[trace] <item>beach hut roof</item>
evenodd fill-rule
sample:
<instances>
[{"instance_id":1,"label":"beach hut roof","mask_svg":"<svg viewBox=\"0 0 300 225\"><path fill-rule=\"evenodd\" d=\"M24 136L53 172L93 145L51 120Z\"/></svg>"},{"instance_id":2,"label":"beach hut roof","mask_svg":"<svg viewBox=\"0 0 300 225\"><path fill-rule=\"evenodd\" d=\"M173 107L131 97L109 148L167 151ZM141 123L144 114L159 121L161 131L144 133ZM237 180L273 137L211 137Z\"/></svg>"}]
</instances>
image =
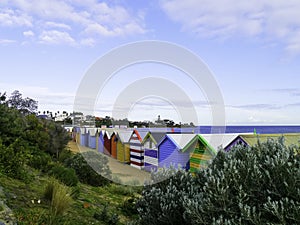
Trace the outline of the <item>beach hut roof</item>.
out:
<instances>
[{"instance_id":1,"label":"beach hut roof","mask_svg":"<svg viewBox=\"0 0 300 225\"><path fill-rule=\"evenodd\" d=\"M162 138L163 138L166 133L167 132L155 132L157 131L151 132L152 131L148 132L146 136L144 138L142 143L145 143L150 137L151 139L155 144L159 143Z\"/></svg>"},{"instance_id":2,"label":"beach hut roof","mask_svg":"<svg viewBox=\"0 0 300 225\"><path fill-rule=\"evenodd\" d=\"M80 129L80 133L83 134L87 133L86 132L86 128L82 127Z\"/></svg>"},{"instance_id":3,"label":"beach hut roof","mask_svg":"<svg viewBox=\"0 0 300 225\"><path fill-rule=\"evenodd\" d=\"M138 131L139 134L142 140L143 140L148 133L150 131Z\"/></svg>"},{"instance_id":4,"label":"beach hut roof","mask_svg":"<svg viewBox=\"0 0 300 225\"><path fill-rule=\"evenodd\" d=\"M109 140L114 133L116 131L113 129L106 129L105 132L105 133L107 136Z\"/></svg>"},{"instance_id":5,"label":"beach hut roof","mask_svg":"<svg viewBox=\"0 0 300 225\"><path fill-rule=\"evenodd\" d=\"M180 151L181 150L195 137L195 134L166 134L161 140L158 144L158 146L167 138L171 140L177 147Z\"/></svg>"},{"instance_id":6,"label":"beach hut roof","mask_svg":"<svg viewBox=\"0 0 300 225\"><path fill-rule=\"evenodd\" d=\"M195 143L196 141L200 141L202 143L206 146L207 146L209 150L210 150L214 153L216 153L216 150L209 144L205 138L198 134L197 135L193 135L195 136L186 144L182 150L183 152L189 149L191 145Z\"/></svg>"},{"instance_id":7,"label":"beach hut roof","mask_svg":"<svg viewBox=\"0 0 300 225\"><path fill-rule=\"evenodd\" d=\"M132 133L132 131L128 130L122 130L117 132L117 136L122 143L128 143Z\"/></svg>"},{"instance_id":8,"label":"beach hut roof","mask_svg":"<svg viewBox=\"0 0 300 225\"><path fill-rule=\"evenodd\" d=\"M96 128L87 128L87 133L91 134L89 135L91 136L95 136L98 129Z\"/></svg>"},{"instance_id":9,"label":"beach hut roof","mask_svg":"<svg viewBox=\"0 0 300 225\"><path fill-rule=\"evenodd\" d=\"M224 133L220 134L201 134L201 135L214 150L217 151L221 148L225 148L229 145L238 137L239 137L239 134L233 133Z\"/></svg>"}]
</instances>

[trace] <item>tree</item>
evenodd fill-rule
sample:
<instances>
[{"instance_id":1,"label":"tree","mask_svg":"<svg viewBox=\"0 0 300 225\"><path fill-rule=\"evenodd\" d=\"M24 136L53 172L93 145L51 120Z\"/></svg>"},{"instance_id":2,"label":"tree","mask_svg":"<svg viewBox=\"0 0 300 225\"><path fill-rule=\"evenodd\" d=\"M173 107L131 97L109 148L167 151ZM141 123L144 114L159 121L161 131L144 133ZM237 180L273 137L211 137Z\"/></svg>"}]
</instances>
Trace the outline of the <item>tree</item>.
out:
<instances>
[{"instance_id":1,"label":"tree","mask_svg":"<svg viewBox=\"0 0 300 225\"><path fill-rule=\"evenodd\" d=\"M6 97L6 92L3 93L3 95L0 91L0 104L1 104L5 103Z\"/></svg>"},{"instance_id":2,"label":"tree","mask_svg":"<svg viewBox=\"0 0 300 225\"><path fill-rule=\"evenodd\" d=\"M20 116L20 112L15 109L11 108L10 108L5 104L0 104L0 136L4 145L8 146L13 143L15 139L20 137L23 133L25 124L25 120L24 118Z\"/></svg>"},{"instance_id":3,"label":"tree","mask_svg":"<svg viewBox=\"0 0 300 225\"><path fill-rule=\"evenodd\" d=\"M50 139L48 143L47 152L48 152L53 155L54 155L58 158L59 158L59 154L64 150L70 138L67 132L62 126L57 124L52 121L45 121L47 127L47 131L50 137Z\"/></svg>"},{"instance_id":4,"label":"tree","mask_svg":"<svg viewBox=\"0 0 300 225\"><path fill-rule=\"evenodd\" d=\"M36 114L38 106L38 102L32 99L27 97L24 99L23 100L22 95L19 91L15 90L11 95L8 100L8 103L9 107L14 108L20 111L22 115Z\"/></svg>"}]
</instances>

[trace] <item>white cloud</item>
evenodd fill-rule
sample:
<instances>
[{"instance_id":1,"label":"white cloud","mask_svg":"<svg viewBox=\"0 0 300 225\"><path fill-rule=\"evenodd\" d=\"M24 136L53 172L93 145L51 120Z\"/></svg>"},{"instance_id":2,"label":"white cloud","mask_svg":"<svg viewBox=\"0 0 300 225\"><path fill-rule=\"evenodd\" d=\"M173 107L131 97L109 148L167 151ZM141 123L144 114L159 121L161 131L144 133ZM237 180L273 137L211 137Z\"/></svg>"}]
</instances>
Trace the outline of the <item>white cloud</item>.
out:
<instances>
[{"instance_id":1,"label":"white cloud","mask_svg":"<svg viewBox=\"0 0 300 225\"><path fill-rule=\"evenodd\" d=\"M75 44L75 40L68 34L70 33L54 30L51 30L47 31L43 31L39 37L41 43L52 44L64 44L73 45Z\"/></svg>"},{"instance_id":2,"label":"white cloud","mask_svg":"<svg viewBox=\"0 0 300 225\"><path fill-rule=\"evenodd\" d=\"M1 9L0 7L0 26L23 26L30 27L32 26L31 17L25 13L18 10L5 9Z\"/></svg>"},{"instance_id":3,"label":"white cloud","mask_svg":"<svg viewBox=\"0 0 300 225\"><path fill-rule=\"evenodd\" d=\"M2 45L11 44L17 42L15 40L5 39L0 39L0 44Z\"/></svg>"},{"instance_id":4,"label":"white cloud","mask_svg":"<svg viewBox=\"0 0 300 225\"><path fill-rule=\"evenodd\" d=\"M95 45L96 41L92 38L85 38L87 39L82 39L80 42L80 44L86 46L90 46L91 47Z\"/></svg>"},{"instance_id":5,"label":"white cloud","mask_svg":"<svg viewBox=\"0 0 300 225\"><path fill-rule=\"evenodd\" d=\"M25 37L33 37L35 35L33 31L29 30L28 31L24 31L23 34Z\"/></svg>"},{"instance_id":6,"label":"white cloud","mask_svg":"<svg viewBox=\"0 0 300 225\"><path fill-rule=\"evenodd\" d=\"M286 47L287 52L294 54L300 54L300 37L299 39L300 25L299 15L300 9L300 1L294 0L287 1L283 0L272 1L266 0L239 1L233 0L221 0L217 1L203 0L161 0L161 6L164 11L172 20L181 24L183 31L187 31L195 34L201 37L205 37L221 39L236 37L258 37L263 36L271 42L283 43Z\"/></svg>"},{"instance_id":7,"label":"white cloud","mask_svg":"<svg viewBox=\"0 0 300 225\"><path fill-rule=\"evenodd\" d=\"M50 22L45 22L45 26L47 27L54 28L60 28L68 30L71 30L71 27L68 25L63 23L59 23L48 21Z\"/></svg>"},{"instance_id":8,"label":"white cloud","mask_svg":"<svg viewBox=\"0 0 300 225\"><path fill-rule=\"evenodd\" d=\"M0 4L5 10L0 10L0 26L29 26L33 27L33 32L38 36L46 36L42 33L46 30L72 30L72 36L75 42L80 44L81 40L94 39L96 42L103 37L110 37L125 36L135 34L142 34L146 32L144 28L143 18L139 12L132 12L128 9L117 4L101 2L94 0L81 1L77 0L72 1L68 0L54 0L50 1L46 0L33 0L29 1L23 0L13 0L9 1L1 1Z\"/></svg>"}]
</instances>

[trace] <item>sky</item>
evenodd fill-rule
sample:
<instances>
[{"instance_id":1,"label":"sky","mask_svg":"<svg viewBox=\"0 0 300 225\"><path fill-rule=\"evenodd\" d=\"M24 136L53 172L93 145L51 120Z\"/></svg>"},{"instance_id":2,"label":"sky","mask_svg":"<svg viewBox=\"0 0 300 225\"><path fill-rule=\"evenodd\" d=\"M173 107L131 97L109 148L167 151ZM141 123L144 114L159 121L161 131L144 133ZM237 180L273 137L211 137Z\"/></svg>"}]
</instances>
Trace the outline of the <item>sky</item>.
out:
<instances>
[{"instance_id":1,"label":"sky","mask_svg":"<svg viewBox=\"0 0 300 225\"><path fill-rule=\"evenodd\" d=\"M107 1L87 0L83 1L75 0L0 0L0 93L7 91L8 95L15 90L19 90L24 96L32 98L38 101L40 111L73 111L75 97L82 80L91 67L103 56L112 50L130 43L151 40L163 41L180 46L196 54L210 70L221 92L224 103L226 125L279 124L300 125L300 23L300 0L275 0L271 1L263 0L244 1L230 0L209 1L205 0L166 0L140 1L118 0ZM184 93L192 103L197 113L197 118L183 118L178 107L186 104L180 100L173 102L161 95L145 96L130 104L130 110L123 114L131 120L154 120L158 117L172 119L176 122L193 122L200 125L211 125L213 120L212 108L205 92L198 87L185 73L171 66L158 63L145 62L128 66L116 72L99 90L97 101L93 110L96 116L113 115L114 102L134 84L144 78L164 79ZM174 91L165 87L165 94ZM143 91L143 85L139 91Z\"/></svg>"}]
</instances>

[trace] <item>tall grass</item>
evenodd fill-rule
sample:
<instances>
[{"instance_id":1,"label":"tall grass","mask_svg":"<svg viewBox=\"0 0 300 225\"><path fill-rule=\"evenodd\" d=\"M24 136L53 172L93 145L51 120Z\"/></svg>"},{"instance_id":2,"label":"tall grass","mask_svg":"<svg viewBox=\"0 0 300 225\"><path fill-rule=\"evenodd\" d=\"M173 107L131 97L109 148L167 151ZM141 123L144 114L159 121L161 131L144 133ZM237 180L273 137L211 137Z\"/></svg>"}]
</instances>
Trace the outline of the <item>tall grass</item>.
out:
<instances>
[{"instance_id":1,"label":"tall grass","mask_svg":"<svg viewBox=\"0 0 300 225\"><path fill-rule=\"evenodd\" d=\"M70 195L71 191L69 187L60 183L55 179L54 178L50 178L49 182L46 187L45 190L44 194L44 198L50 202L50 224L57 219L57 217L61 216L62 215L67 211L70 206L72 202L72 198Z\"/></svg>"}]
</instances>

